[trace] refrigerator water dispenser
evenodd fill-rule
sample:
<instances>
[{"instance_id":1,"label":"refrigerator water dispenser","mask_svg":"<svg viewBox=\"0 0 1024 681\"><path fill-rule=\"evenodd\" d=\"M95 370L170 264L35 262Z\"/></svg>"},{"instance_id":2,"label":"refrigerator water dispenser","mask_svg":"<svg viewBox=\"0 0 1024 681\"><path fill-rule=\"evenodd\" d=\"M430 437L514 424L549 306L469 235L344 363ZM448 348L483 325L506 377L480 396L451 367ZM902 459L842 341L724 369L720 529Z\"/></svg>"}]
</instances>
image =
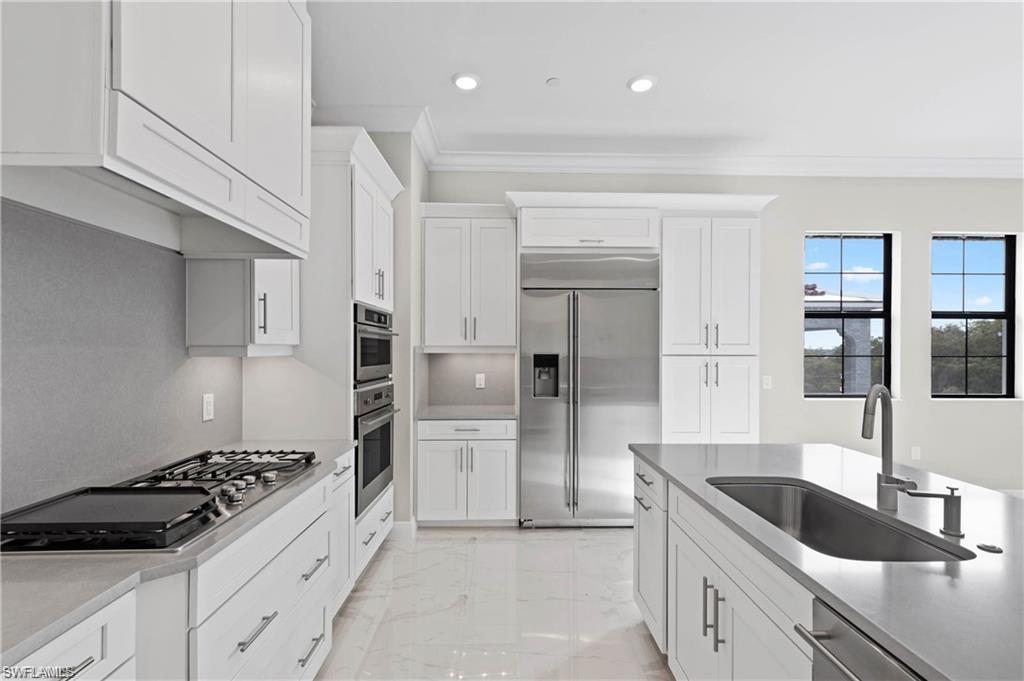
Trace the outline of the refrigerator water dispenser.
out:
<instances>
[{"instance_id":1,"label":"refrigerator water dispenser","mask_svg":"<svg viewBox=\"0 0 1024 681\"><path fill-rule=\"evenodd\" d=\"M558 354L534 354L533 359L533 396L539 398L558 398Z\"/></svg>"}]
</instances>

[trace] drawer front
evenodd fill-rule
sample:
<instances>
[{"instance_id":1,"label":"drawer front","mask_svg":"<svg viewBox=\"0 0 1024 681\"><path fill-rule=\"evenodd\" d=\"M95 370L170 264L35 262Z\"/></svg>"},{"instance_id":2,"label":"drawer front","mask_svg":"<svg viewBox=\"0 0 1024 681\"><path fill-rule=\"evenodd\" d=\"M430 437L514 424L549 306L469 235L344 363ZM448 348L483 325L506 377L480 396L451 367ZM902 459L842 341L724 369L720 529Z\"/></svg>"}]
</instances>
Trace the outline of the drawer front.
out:
<instances>
[{"instance_id":1,"label":"drawer front","mask_svg":"<svg viewBox=\"0 0 1024 681\"><path fill-rule=\"evenodd\" d=\"M59 667L70 670L78 670L75 679L104 679L134 656L136 592L132 591L73 627L52 641L17 663L17 667Z\"/></svg>"},{"instance_id":2,"label":"drawer front","mask_svg":"<svg viewBox=\"0 0 1024 681\"><path fill-rule=\"evenodd\" d=\"M356 546L357 574L362 572L393 527L393 487L389 487L374 505L370 508L356 521Z\"/></svg>"},{"instance_id":3,"label":"drawer front","mask_svg":"<svg viewBox=\"0 0 1024 681\"><path fill-rule=\"evenodd\" d=\"M236 679L276 681L313 678L323 663L331 647L332 641L331 619L322 595L315 592L305 599L288 618L273 645L267 646L261 651L260 656L248 662L239 672Z\"/></svg>"},{"instance_id":4,"label":"drawer front","mask_svg":"<svg viewBox=\"0 0 1024 681\"><path fill-rule=\"evenodd\" d=\"M125 662L112 673L105 678L104 681L135 681L136 677L136 670L135 659L134 657Z\"/></svg>"},{"instance_id":5,"label":"drawer front","mask_svg":"<svg viewBox=\"0 0 1024 681\"><path fill-rule=\"evenodd\" d=\"M331 477L331 485L332 491L337 489L343 484L354 476L354 449L338 457L335 461L335 468Z\"/></svg>"},{"instance_id":6,"label":"drawer front","mask_svg":"<svg viewBox=\"0 0 1024 681\"><path fill-rule=\"evenodd\" d=\"M309 252L309 219L254 183L248 182L245 194L245 221L257 229L273 237L304 251Z\"/></svg>"},{"instance_id":7,"label":"drawer front","mask_svg":"<svg viewBox=\"0 0 1024 681\"><path fill-rule=\"evenodd\" d=\"M522 208L521 213L522 247L565 247L588 248L630 247L658 248L659 244L659 211L654 209L620 208Z\"/></svg>"},{"instance_id":8,"label":"drawer front","mask_svg":"<svg viewBox=\"0 0 1024 681\"><path fill-rule=\"evenodd\" d=\"M164 194L167 186L184 193L185 197L171 196L194 206L196 200L239 217L243 214L245 186L247 182L243 175L199 145L121 93L113 92L111 96L111 117L110 152L111 156L141 171L155 182L153 188ZM149 186L154 183L141 182Z\"/></svg>"},{"instance_id":9,"label":"drawer front","mask_svg":"<svg viewBox=\"0 0 1024 681\"><path fill-rule=\"evenodd\" d=\"M515 420L419 420L418 425L418 439L437 440L517 439L517 424Z\"/></svg>"},{"instance_id":10,"label":"drawer front","mask_svg":"<svg viewBox=\"0 0 1024 681\"><path fill-rule=\"evenodd\" d=\"M196 677L203 679L230 679L251 660L262 656L261 651L287 635L287 627L283 624L302 597L311 591L322 592L321 586L330 580L328 518L324 516L302 534L193 633Z\"/></svg>"},{"instance_id":11,"label":"drawer front","mask_svg":"<svg viewBox=\"0 0 1024 681\"><path fill-rule=\"evenodd\" d=\"M644 490L646 497L663 511L667 510L667 484L665 478L652 467L638 457L634 457L634 481L638 489Z\"/></svg>"},{"instance_id":12,"label":"drawer front","mask_svg":"<svg viewBox=\"0 0 1024 681\"><path fill-rule=\"evenodd\" d=\"M190 610L190 622L192 626L199 626L220 606L327 510L328 481L322 480L293 500L229 546L193 571L192 577L194 586L192 590L193 606Z\"/></svg>"}]
</instances>

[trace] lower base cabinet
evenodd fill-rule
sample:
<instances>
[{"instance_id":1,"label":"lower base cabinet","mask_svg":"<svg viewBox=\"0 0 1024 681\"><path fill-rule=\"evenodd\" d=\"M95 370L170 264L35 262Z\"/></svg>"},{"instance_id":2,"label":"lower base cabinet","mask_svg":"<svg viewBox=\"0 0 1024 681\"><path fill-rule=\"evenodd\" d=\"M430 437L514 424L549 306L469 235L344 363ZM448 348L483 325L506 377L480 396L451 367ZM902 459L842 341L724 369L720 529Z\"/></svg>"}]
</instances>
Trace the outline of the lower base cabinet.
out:
<instances>
[{"instance_id":1,"label":"lower base cabinet","mask_svg":"<svg viewBox=\"0 0 1024 681\"><path fill-rule=\"evenodd\" d=\"M357 576L362 573L385 539L390 533L394 525L393 508L393 486L388 486L378 499L357 518L355 526L355 563Z\"/></svg>"},{"instance_id":2,"label":"lower base cabinet","mask_svg":"<svg viewBox=\"0 0 1024 681\"><path fill-rule=\"evenodd\" d=\"M634 495L634 599L659 649L664 654L667 650L667 601L666 580L667 514L647 491L637 484Z\"/></svg>"},{"instance_id":3,"label":"lower base cabinet","mask_svg":"<svg viewBox=\"0 0 1024 681\"><path fill-rule=\"evenodd\" d=\"M673 519L668 527L668 658L671 671L677 680L730 679L756 681L783 679L792 680L811 679L811 661L721 568L720 568Z\"/></svg>"},{"instance_id":4,"label":"lower base cabinet","mask_svg":"<svg viewBox=\"0 0 1024 681\"><path fill-rule=\"evenodd\" d=\"M331 617L338 611L352 589L356 576L355 547L355 497L354 452L348 452L337 460L331 479L331 486L328 501L328 508L331 561L331 587L327 598L329 613Z\"/></svg>"},{"instance_id":5,"label":"lower base cabinet","mask_svg":"<svg viewBox=\"0 0 1024 681\"><path fill-rule=\"evenodd\" d=\"M420 440L418 444L417 491L417 519L422 521L517 520L517 442L513 440Z\"/></svg>"}]
</instances>

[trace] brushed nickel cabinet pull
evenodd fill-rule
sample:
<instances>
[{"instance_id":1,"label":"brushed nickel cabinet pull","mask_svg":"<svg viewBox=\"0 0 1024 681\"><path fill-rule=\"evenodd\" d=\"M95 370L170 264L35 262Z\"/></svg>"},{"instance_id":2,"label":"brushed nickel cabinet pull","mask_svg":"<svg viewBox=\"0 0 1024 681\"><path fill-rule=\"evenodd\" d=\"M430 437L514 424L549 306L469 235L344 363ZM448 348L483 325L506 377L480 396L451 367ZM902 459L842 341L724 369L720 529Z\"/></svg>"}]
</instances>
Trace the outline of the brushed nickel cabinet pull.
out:
<instances>
[{"instance_id":1,"label":"brushed nickel cabinet pull","mask_svg":"<svg viewBox=\"0 0 1024 681\"><path fill-rule=\"evenodd\" d=\"M311 570L301 575L302 579L305 581L309 581L315 574L328 560L328 556L326 555L322 557L317 559L315 564Z\"/></svg>"},{"instance_id":2,"label":"brushed nickel cabinet pull","mask_svg":"<svg viewBox=\"0 0 1024 681\"><path fill-rule=\"evenodd\" d=\"M365 546L368 546L370 542L371 543L377 532L373 530L368 536L366 540L361 543Z\"/></svg>"},{"instance_id":3,"label":"brushed nickel cabinet pull","mask_svg":"<svg viewBox=\"0 0 1024 681\"><path fill-rule=\"evenodd\" d=\"M77 665L70 669L70 671L68 675L61 678L61 681L69 681L77 676L96 661L93 656L89 656Z\"/></svg>"},{"instance_id":4,"label":"brushed nickel cabinet pull","mask_svg":"<svg viewBox=\"0 0 1024 681\"><path fill-rule=\"evenodd\" d=\"M265 616L261 618L261 623L254 633L247 639L238 643L239 650L244 653L257 639L278 615L279 611L275 610L272 614Z\"/></svg>"},{"instance_id":5,"label":"brushed nickel cabinet pull","mask_svg":"<svg viewBox=\"0 0 1024 681\"><path fill-rule=\"evenodd\" d=\"M707 637L707 633L712 627L712 625L708 623L708 618L707 597L708 591L713 589L713 585L709 583L707 576L702 577L702 636Z\"/></svg>"},{"instance_id":6,"label":"brushed nickel cabinet pull","mask_svg":"<svg viewBox=\"0 0 1024 681\"><path fill-rule=\"evenodd\" d=\"M652 507L644 504L642 499L638 496L635 495L634 498L643 510L648 512L650 511Z\"/></svg>"},{"instance_id":7,"label":"brushed nickel cabinet pull","mask_svg":"<svg viewBox=\"0 0 1024 681\"><path fill-rule=\"evenodd\" d=\"M312 646L309 650L306 655L298 660L300 667L304 668L312 658L316 650L325 638L324 634L321 634L312 640Z\"/></svg>"},{"instance_id":8,"label":"brushed nickel cabinet pull","mask_svg":"<svg viewBox=\"0 0 1024 681\"><path fill-rule=\"evenodd\" d=\"M259 296L259 300L262 306L262 317L263 319L262 324L257 328L266 336L268 327L267 312L267 302L268 294L264 293L263 295Z\"/></svg>"},{"instance_id":9,"label":"brushed nickel cabinet pull","mask_svg":"<svg viewBox=\"0 0 1024 681\"><path fill-rule=\"evenodd\" d=\"M713 614L713 651L718 653L720 644L726 643L725 639L720 637L720 632L719 628L720 624L720 604L726 600L724 597L719 596L719 592L717 588L713 588L714 599Z\"/></svg>"}]
</instances>

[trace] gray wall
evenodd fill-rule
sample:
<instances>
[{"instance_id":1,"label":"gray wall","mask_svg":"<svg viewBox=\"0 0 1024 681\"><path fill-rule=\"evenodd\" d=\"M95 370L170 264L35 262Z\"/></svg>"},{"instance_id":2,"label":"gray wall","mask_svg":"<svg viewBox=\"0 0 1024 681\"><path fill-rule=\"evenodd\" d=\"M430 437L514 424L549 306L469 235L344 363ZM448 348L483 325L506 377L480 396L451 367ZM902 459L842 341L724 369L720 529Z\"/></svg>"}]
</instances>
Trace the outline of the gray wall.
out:
<instances>
[{"instance_id":1,"label":"gray wall","mask_svg":"<svg viewBox=\"0 0 1024 681\"><path fill-rule=\"evenodd\" d=\"M2 205L2 444L2 508L6 510L80 486L112 483L189 454L241 439L241 361L233 358L188 359L185 348L184 259L177 253L5 201ZM215 420L201 422L201 394L216 393Z\"/></svg>"}]
</instances>

